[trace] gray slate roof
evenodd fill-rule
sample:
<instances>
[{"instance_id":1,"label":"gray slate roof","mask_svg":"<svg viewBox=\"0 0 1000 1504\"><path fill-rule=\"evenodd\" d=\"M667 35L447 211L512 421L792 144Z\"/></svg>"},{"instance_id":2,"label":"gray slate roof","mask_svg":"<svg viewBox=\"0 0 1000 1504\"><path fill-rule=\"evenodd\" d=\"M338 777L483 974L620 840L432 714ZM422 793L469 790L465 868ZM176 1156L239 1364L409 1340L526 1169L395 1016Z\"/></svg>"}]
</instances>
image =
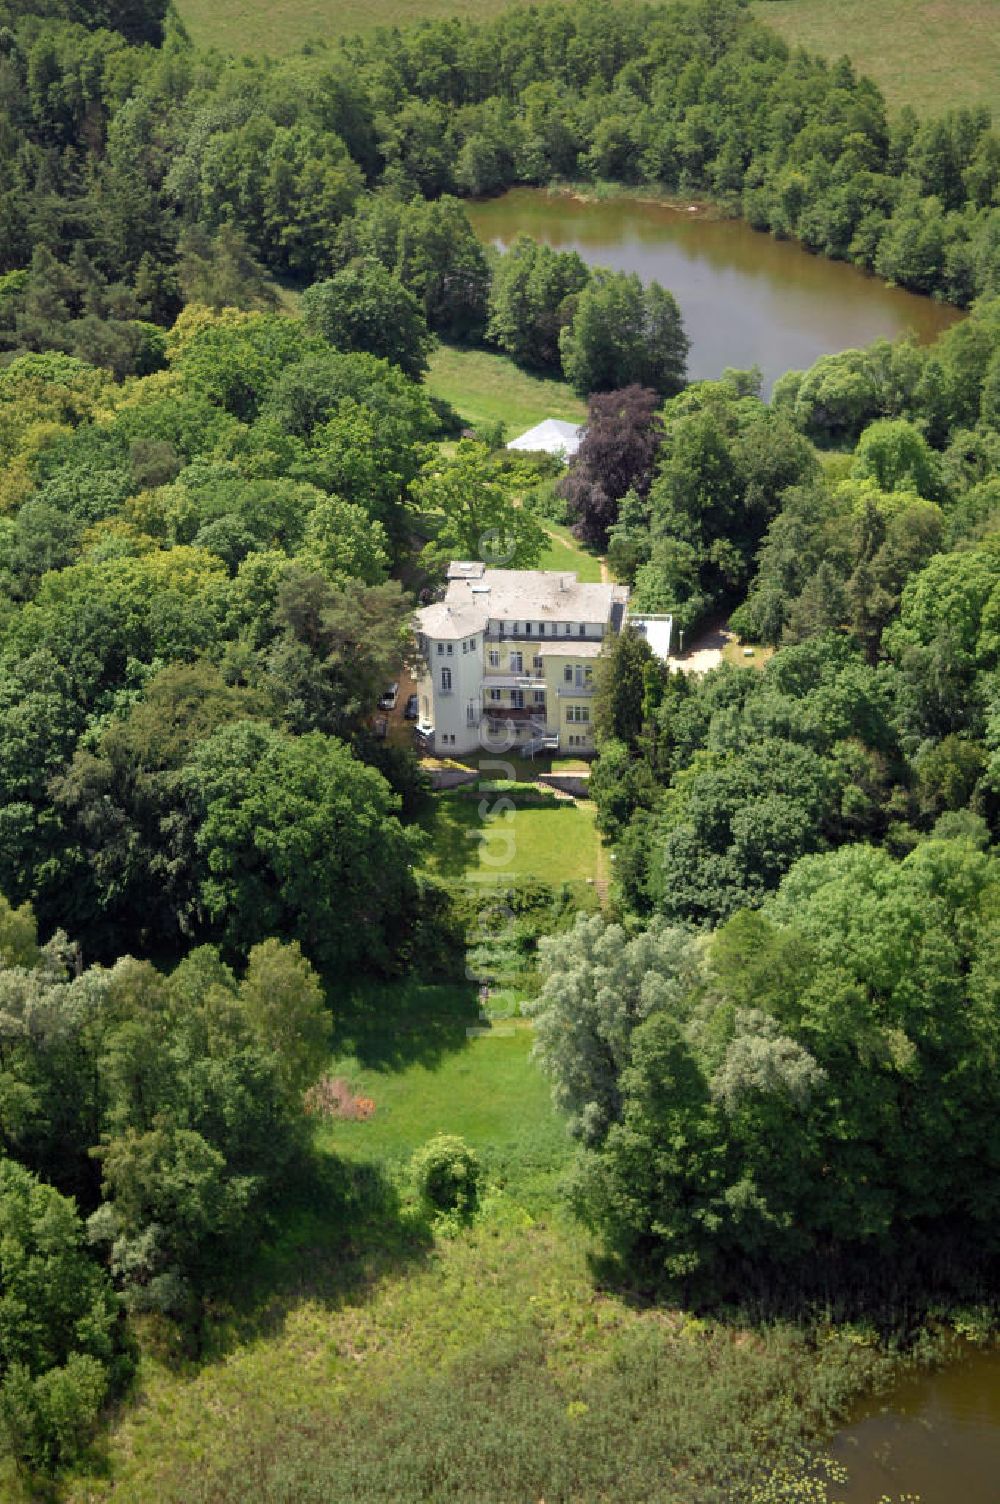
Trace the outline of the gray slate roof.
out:
<instances>
[{"instance_id":1,"label":"gray slate roof","mask_svg":"<svg viewBox=\"0 0 1000 1504\"><path fill-rule=\"evenodd\" d=\"M419 630L433 638L467 636L486 627L488 620L540 623L618 623L629 595L625 586L579 582L575 573L559 571L504 570L483 568L481 575L461 573L455 577L453 564L449 571L449 581L443 601L423 608L416 613Z\"/></svg>"}]
</instances>

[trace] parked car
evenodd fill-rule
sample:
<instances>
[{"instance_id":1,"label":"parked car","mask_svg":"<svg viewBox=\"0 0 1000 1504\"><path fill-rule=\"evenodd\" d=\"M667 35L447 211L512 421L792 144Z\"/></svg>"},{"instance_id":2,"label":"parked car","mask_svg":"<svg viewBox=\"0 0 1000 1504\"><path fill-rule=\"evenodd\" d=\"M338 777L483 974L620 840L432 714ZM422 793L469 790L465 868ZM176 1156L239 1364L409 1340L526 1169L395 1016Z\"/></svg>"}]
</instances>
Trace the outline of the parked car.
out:
<instances>
[{"instance_id":1,"label":"parked car","mask_svg":"<svg viewBox=\"0 0 1000 1504\"><path fill-rule=\"evenodd\" d=\"M414 721L418 719L419 715L419 700L418 695L414 693L409 696L406 702L404 713L404 718L409 721Z\"/></svg>"},{"instance_id":2,"label":"parked car","mask_svg":"<svg viewBox=\"0 0 1000 1504\"><path fill-rule=\"evenodd\" d=\"M379 699L379 708L383 710L391 710L395 709L397 701L399 687L398 682L392 682Z\"/></svg>"}]
</instances>

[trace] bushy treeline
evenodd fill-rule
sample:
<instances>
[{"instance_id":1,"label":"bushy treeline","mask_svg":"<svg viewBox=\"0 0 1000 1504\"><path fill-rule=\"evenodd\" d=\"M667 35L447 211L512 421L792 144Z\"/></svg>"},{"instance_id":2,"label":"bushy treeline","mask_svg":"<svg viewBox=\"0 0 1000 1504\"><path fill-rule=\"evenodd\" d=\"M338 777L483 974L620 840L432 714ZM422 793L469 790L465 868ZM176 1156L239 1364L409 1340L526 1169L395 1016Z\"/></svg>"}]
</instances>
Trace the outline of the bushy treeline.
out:
<instances>
[{"instance_id":1,"label":"bushy treeline","mask_svg":"<svg viewBox=\"0 0 1000 1504\"><path fill-rule=\"evenodd\" d=\"M79 951L61 931L41 946L29 906L13 908L0 896L0 1225L3 1253L0 1279L0 1449L35 1471L66 1463L83 1447L104 1400L127 1379L131 1359L122 1322L124 1311L154 1311L196 1322L203 1297L254 1245L290 1169L308 1148L301 1094L325 1061L330 1022L319 980L297 946L268 941L252 949L241 980L208 947L192 950L169 975L127 956L108 968L84 966Z\"/></svg>"},{"instance_id":2,"label":"bushy treeline","mask_svg":"<svg viewBox=\"0 0 1000 1504\"><path fill-rule=\"evenodd\" d=\"M920 122L908 111L889 122L879 91L842 62L833 66L789 50L736 0L657 6L583 4L511 11L488 25L446 21L309 51L283 61L232 60L195 51L172 20L160 46L161 6L44 4L10 7L1 33L0 332L9 348L61 348L112 368L140 372L156 363L155 325L169 324L184 301L251 302L275 296L263 271L308 282L341 270L358 254L375 257L418 299L432 330L467 336L482 330L487 315L483 260L453 206L432 207L423 201L564 179L607 180L719 197L759 227L798 237L816 252L851 259L891 280L965 304L996 287L1000 142L985 112L958 111L941 120ZM634 363L613 384L645 379ZM576 339L567 370L583 358ZM398 233L404 218L420 233Z\"/></svg>"},{"instance_id":3,"label":"bushy treeline","mask_svg":"<svg viewBox=\"0 0 1000 1504\"><path fill-rule=\"evenodd\" d=\"M987 1284L996 1256L997 981L997 862L965 835L925 841L902 861L864 844L800 860L757 914L745 910L708 937L658 922L635 936L602 918L580 919L574 932L542 942L550 977L537 1004L538 1049L585 1144L579 1202L635 1276L689 1299L798 1304L800 1299L867 1304L963 1290L970 1274Z\"/></svg>"}]
</instances>

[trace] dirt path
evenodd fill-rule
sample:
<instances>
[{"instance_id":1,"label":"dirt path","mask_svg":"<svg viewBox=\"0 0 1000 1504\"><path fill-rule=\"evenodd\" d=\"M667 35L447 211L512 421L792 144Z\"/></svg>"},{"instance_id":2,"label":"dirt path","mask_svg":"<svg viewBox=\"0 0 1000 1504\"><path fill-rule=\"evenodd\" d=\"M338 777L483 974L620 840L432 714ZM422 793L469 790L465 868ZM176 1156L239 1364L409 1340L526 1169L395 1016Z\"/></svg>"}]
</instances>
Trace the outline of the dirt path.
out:
<instances>
[{"instance_id":1,"label":"dirt path","mask_svg":"<svg viewBox=\"0 0 1000 1504\"><path fill-rule=\"evenodd\" d=\"M600 567L601 583L604 584L612 583L606 559L604 556L599 556L598 560ZM565 540L556 533L542 524L543 531L548 538L561 546L565 546ZM520 501L516 504L520 505Z\"/></svg>"}]
</instances>

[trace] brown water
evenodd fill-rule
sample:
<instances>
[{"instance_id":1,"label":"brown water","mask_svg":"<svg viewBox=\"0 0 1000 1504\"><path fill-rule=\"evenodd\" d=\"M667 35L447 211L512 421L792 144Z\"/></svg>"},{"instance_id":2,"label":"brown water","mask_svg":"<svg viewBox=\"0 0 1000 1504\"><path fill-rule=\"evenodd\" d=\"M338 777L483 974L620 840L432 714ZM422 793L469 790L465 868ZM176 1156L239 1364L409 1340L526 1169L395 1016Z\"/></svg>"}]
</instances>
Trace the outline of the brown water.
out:
<instances>
[{"instance_id":1,"label":"brown water","mask_svg":"<svg viewBox=\"0 0 1000 1504\"><path fill-rule=\"evenodd\" d=\"M924 344L961 317L959 310L888 285L850 265L811 255L796 244L754 231L744 221L711 219L704 213L628 198L589 201L530 188L516 188L497 198L466 205L479 239L505 245L522 232L561 250L576 250L587 263L638 273L645 281L656 279L677 297L691 346L687 369L692 379L718 377L726 366L744 368L759 364L768 394L775 379L789 369L806 369L821 355L910 332Z\"/></svg>"},{"instance_id":2,"label":"brown water","mask_svg":"<svg viewBox=\"0 0 1000 1504\"><path fill-rule=\"evenodd\" d=\"M876 1504L883 1496L918 1495L921 1504L997 1504L1000 1499L1000 1352L975 1352L935 1373L906 1380L887 1396L861 1407L851 1424L838 1434L828 1452L848 1470L849 1484L830 1491L839 1504Z\"/></svg>"}]
</instances>

